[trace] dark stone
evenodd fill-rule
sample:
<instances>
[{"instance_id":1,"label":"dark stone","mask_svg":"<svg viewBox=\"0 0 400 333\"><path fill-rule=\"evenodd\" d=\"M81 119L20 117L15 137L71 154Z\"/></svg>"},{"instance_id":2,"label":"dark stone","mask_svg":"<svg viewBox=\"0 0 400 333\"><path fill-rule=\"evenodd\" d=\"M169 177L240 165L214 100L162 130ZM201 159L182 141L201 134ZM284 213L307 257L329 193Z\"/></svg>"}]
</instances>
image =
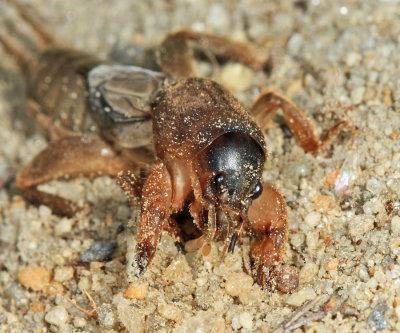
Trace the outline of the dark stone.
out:
<instances>
[{"instance_id":1,"label":"dark stone","mask_svg":"<svg viewBox=\"0 0 400 333\"><path fill-rule=\"evenodd\" d=\"M111 241L98 241L100 242L95 242L92 246L81 255L81 260L84 262L103 261L107 259L112 253L116 247L116 243Z\"/></svg>"}]
</instances>

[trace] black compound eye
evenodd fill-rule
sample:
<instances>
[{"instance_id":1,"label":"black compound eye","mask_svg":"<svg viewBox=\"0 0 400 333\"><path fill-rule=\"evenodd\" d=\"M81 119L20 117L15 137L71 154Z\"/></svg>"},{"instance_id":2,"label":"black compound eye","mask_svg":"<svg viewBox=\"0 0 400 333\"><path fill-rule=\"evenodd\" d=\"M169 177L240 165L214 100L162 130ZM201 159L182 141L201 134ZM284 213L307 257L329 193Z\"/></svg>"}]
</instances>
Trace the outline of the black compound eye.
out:
<instances>
[{"instance_id":1,"label":"black compound eye","mask_svg":"<svg viewBox=\"0 0 400 333\"><path fill-rule=\"evenodd\" d=\"M253 190L250 198L253 200L257 198L262 194L263 188L263 187L260 181L259 180Z\"/></svg>"},{"instance_id":2,"label":"black compound eye","mask_svg":"<svg viewBox=\"0 0 400 333\"><path fill-rule=\"evenodd\" d=\"M226 188L226 175L224 172L220 172L216 174L211 181L211 187L214 194L221 194Z\"/></svg>"}]
</instances>

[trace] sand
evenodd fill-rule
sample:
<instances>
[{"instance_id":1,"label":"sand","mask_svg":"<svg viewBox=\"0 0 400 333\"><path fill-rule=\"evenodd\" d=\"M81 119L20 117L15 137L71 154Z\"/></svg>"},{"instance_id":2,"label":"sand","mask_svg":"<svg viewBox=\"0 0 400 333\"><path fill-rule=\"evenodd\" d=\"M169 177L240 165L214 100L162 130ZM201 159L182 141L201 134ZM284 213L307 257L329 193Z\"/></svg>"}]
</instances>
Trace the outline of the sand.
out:
<instances>
[{"instance_id":1,"label":"sand","mask_svg":"<svg viewBox=\"0 0 400 333\"><path fill-rule=\"evenodd\" d=\"M277 188L284 196L288 205L290 232L283 261L300 271L300 287L291 294L261 289L245 271L246 247L239 244L234 252L219 260L222 243L216 242L209 257L204 257L193 247L180 245L164 232L154 261L144 276L137 279L134 267L138 212L128 207L127 198L111 178L101 177L90 180L83 178L49 182L41 188L51 193L59 193L86 205L88 209L71 218L55 216L45 205L33 206L15 192L15 174L48 144L46 139L27 116L23 81L12 61L0 47L0 240L0 332L270 332L306 302L317 298L317 303L305 316L317 313L318 318L294 332L365 332L372 331L395 332L400 330L400 200L400 75L399 68L400 4L398 0L329 2L316 0L306 1L192 1L66 1L28 0L44 27L62 44L126 63L134 62L154 67L153 59L143 60L143 49L155 49L169 31L184 28L217 33L235 40L253 43L270 57L270 73L257 73L239 63L222 63L215 78L231 90L246 106L250 106L262 89L272 89L292 99L314 123L317 132L321 133L341 119L348 120L349 126L327 149L316 157L303 151L284 126L276 126L266 131L265 136L270 154L263 177L265 182ZM18 28L20 38L29 50L35 50L35 40L30 29L4 0L0 5L0 35ZM100 258L89 264L81 260L82 254L98 241L114 242L116 248L107 260ZM211 66L199 60L195 65L200 74L208 74ZM85 291L92 297L97 309L91 312L91 303ZM67 299L89 311L80 311ZM330 303L321 311L324 303L330 299Z\"/></svg>"}]
</instances>

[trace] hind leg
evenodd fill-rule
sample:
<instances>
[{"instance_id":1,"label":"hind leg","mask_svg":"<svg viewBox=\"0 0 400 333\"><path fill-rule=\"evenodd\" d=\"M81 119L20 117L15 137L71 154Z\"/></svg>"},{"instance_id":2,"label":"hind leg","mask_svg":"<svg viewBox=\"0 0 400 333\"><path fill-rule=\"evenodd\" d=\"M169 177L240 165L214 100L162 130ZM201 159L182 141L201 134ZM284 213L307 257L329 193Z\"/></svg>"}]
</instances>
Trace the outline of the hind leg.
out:
<instances>
[{"instance_id":1,"label":"hind leg","mask_svg":"<svg viewBox=\"0 0 400 333\"><path fill-rule=\"evenodd\" d=\"M121 171L134 170L137 166L125 156L114 151L111 146L96 136L87 136L75 135L77 136L65 137L51 143L17 174L16 184L26 198L32 202L40 204L46 204L56 213L62 215L71 216L81 209L76 203L58 196L53 195L39 191L36 186L50 180L81 175L91 177L99 175L107 175L115 177Z\"/></svg>"},{"instance_id":2,"label":"hind leg","mask_svg":"<svg viewBox=\"0 0 400 333\"><path fill-rule=\"evenodd\" d=\"M192 60L193 57L192 46L198 46L211 53L231 59L242 63L258 71L262 70L266 60L257 54L257 49L248 44L244 43L234 42L226 38L216 35L186 30L181 30L168 34L161 46L160 51L160 63L164 73L169 77L178 78L186 78L194 75Z\"/></svg>"}]
</instances>

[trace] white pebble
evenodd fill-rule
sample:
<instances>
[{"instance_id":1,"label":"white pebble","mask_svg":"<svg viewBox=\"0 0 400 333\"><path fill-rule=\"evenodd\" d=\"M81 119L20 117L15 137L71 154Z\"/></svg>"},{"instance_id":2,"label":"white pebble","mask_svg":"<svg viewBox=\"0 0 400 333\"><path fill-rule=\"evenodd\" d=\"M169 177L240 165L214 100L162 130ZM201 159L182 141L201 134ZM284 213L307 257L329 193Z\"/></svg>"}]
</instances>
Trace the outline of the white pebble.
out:
<instances>
[{"instance_id":1,"label":"white pebble","mask_svg":"<svg viewBox=\"0 0 400 333\"><path fill-rule=\"evenodd\" d=\"M306 283L311 281L317 275L318 271L318 265L314 263L306 263L302 268L299 274L299 278L302 283Z\"/></svg>"},{"instance_id":2,"label":"white pebble","mask_svg":"<svg viewBox=\"0 0 400 333\"><path fill-rule=\"evenodd\" d=\"M69 315L65 308L61 306L55 306L46 314L45 319L47 323L54 325L58 327L62 326L67 323L69 319Z\"/></svg>"},{"instance_id":3,"label":"white pebble","mask_svg":"<svg viewBox=\"0 0 400 333\"><path fill-rule=\"evenodd\" d=\"M104 303L97 309L99 324L100 322L101 327L105 329L112 329L112 328L115 324L116 319L111 304Z\"/></svg>"},{"instance_id":4,"label":"white pebble","mask_svg":"<svg viewBox=\"0 0 400 333\"><path fill-rule=\"evenodd\" d=\"M378 165L375 169L377 175L381 177L384 176L384 175L386 171L385 167L382 165Z\"/></svg>"},{"instance_id":5,"label":"white pebble","mask_svg":"<svg viewBox=\"0 0 400 333\"><path fill-rule=\"evenodd\" d=\"M366 267L364 266L360 266L358 269L358 274L361 280L361 281L366 282L370 277L369 273Z\"/></svg>"},{"instance_id":6,"label":"white pebble","mask_svg":"<svg viewBox=\"0 0 400 333\"><path fill-rule=\"evenodd\" d=\"M367 201L363 206L363 210L365 214L370 215L372 214L372 203L369 201Z\"/></svg>"},{"instance_id":7,"label":"white pebble","mask_svg":"<svg viewBox=\"0 0 400 333\"><path fill-rule=\"evenodd\" d=\"M72 279L74 274L74 270L73 267L69 266L64 266L66 267L59 267L55 268L54 275L54 280L61 282L67 281Z\"/></svg>"},{"instance_id":8,"label":"white pebble","mask_svg":"<svg viewBox=\"0 0 400 333\"><path fill-rule=\"evenodd\" d=\"M252 315L251 314L247 312L244 312L240 314L239 319L241 324L243 328L251 330L253 325Z\"/></svg>"},{"instance_id":9,"label":"white pebble","mask_svg":"<svg viewBox=\"0 0 400 333\"><path fill-rule=\"evenodd\" d=\"M367 190L368 190L374 194L377 195L381 192L383 188L383 184L381 182L374 178L372 178L368 180L366 186Z\"/></svg>"},{"instance_id":10,"label":"white pebble","mask_svg":"<svg viewBox=\"0 0 400 333\"><path fill-rule=\"evenodd\" d=\"M372 201L371 209L372 209L373 214L375 214L383 212L385 209L384 204L379 200L376 199L378 198L374 198Z\"/></svg>"},{"instance_id":11,"label":"white pebble","mask_svg":"<svg viewBox=\"0 0 400 333\"><path fill-rule=\"evenodd\" d=\"M233 273L228 276L225 285L225 289L228 295L232 296L233 297L239 296L244 290L250 289L253 284L253 281L251 277L243 272L239 272L237 273Z\"/></svg>"},{"instance_id":12,"label":"white pebble","mask_svg":"<svg viewBox=\"0 0 400 333\"><path fill-rule=\"evenodd\" d=\"M287 301L288 304L294 306L298 306L302 305L305 301L314 299L316 296L316 294L313 288L309 287L301 289L297 292L290 295Z\"/></svg>"},{"instance_id":13,"label":"white pebble","mask_svg":"<svg viewBox=\"0 0 400 333\"><path fill-rule=\"evenodd\" d=\"M86 319L82 317L75 317L73 320L74 327L79 328L84 328L86 325Z\"/></svg>"},{"instance_id":14,"label":"white pebble","mask_svg":"<svg viewBox=\"0 0 400 333\"><path fill-rule=\"evenodd\" d=\"M74 221L66 218L63 218L58 222L54 228L54 232L56 236L60 236L66 233L67 233L71 232Z\"/></svg>"},{"instance_id":15,"label":"white pebble","mask_svg":"<svg viewBox=\"0 0 400 333\"><path fill-rule=\"evenodd\" d=\"M242 326L240 322L240 317L236 315L232 318L232 322L231 325L234 330L237 330L241 328Z\"/></svg>"},{"instance_id":16,"label":"white pebble","mask_svg":"<svg viewBox=\"0 0 400 333\"><path fill-rule=\"evenodd\" d=\"M253 74L252 70L245 66L239 63L229 63L222 67L221 74L221 81L222 85L231 90L240 91L248 90L251 86L253 78Z\"/></svg>"},{"instance_id":17,"label":"white pebble","mask_svg":"<svg viewBox=\"0 0 400 333\"><path fill-rule=\"evenodd\" d=\"M201 277L196 280L198 286L200 286L200 287L205 285L207 282L207 281L206 277Z\"/></svg>"},{"instance_id":18,"label":"white pebble","mask_svg":"<svg viewBox=\"0 0 400 333\"><path fill-rule=\"evenodd\" d=\"M319 245L318 232L308 232L306 236L307 251L310 253L312 253Z\"/></svg>"},{"instance_id":19,"label":"white pebble","mask_svg":"<svg viewBox=\"0 0 400 333\"><path fill-rule=\"evenodd\" d=\"M39 214L42 219L44 219L50 216L52 212L50 208L46 206L42 205L40 205L39 210Z\"/></svg>"},{"instance_id":20,"label":"white pebble","mask_svg":"<svg viewBox=\"0 0 400 333\"><path fill-rule=\"evenodd\" d=\"M379 268L375 271L374 278L380 286L383 286L385 284L386 280L386 276L384 272L383 273L382 268Z\"/></svg>"},{"instance_id":21,"label":"white pebble","mask_svg":"<svg viewBox=\"0 0 400 333\"><path fill-rule=\"evenodd\" d=\"M373 200L367 202L363 205L363 209L364 213L368 215L375 214L382 212L385 209L383 203L375 198L371 199Z\"/></svg>"},{"instance_id":22,"label":"white pebble","mask_svg":"<svg viewBox=\"0 0 400 333\"><path fill-rule=\"evenodd\" d=\"M398 216L394 216L391 221L391 230L393 234L397 236L400 235L400 217Z\"/></svg>"},{"instance_id":23,"label":"white pebble","mask_svg":"<svg viewBox=\"0 0 400 333\"><path fill-rule=\"evenodd\" d=\"M310 212L305 218L305 220L306 224L312 228L314 228L319 224L321 219L321 215L317 212Z\"/></svg>"},{"instance_id":24,"label":"white pebble","mask_svg":"<svg viewBox=\"0 0 400 333\"><path fill-rule=\"evenodd\" d=\"M295 54L297 55L299 52L301 48L304 43L304 39L302 35L298 33L294 33L290 38L288 42L287 47L290 53Z\"/></svg>"},{"instance_id":25,"label":"white pebble","mask_svg":"<svg viewBox=\"0 0 400 333\"><path fill-rule=\"evenodd\" d=\"M349 223L349 234L353 237L358 237L373 229L374 227L374 218L370 216L354 216L354 217Z\"/></svg>"},{"instance_id":26,"label":"white pebble","mask_svg":"<svg viewBox=\"0 0 400 333\"><path fill-rule=\"evenodd\" d=\"M362 102L365 90L365 87L363 86L355 88L351 92L351 99L353 104L358 104Z\"/></svg>"},{"instance_id":27,"label":"white pebble","mask_svg":"<svg viewBox=\"0 0 400 333\"><path fill-rule=\"evenodd\" d=\"M90 289L91 285L91 280L90 282L89 278L84 276L80 279L78 284L78 288L83 291L83 290L87 289L86 290Z\"/></svg>"},{"instance_id":28,"label":"white pebble","mask_svg":"<svg viewBox=\"0 0 400 333\"><path fill-rule=\"evenodd\" d=\"M176 306L168 304L164 304L158 307L158 311L162 317L163 317L168 320L172 320L176 322L178 322L182 320L183 318L183 314L181 310Z\"/></svg>"},{"instance_id":29,"label":"white pebble","mask_svg":"<svg viewBox=\"0 0 400 333\"><path fill-rule=\"evenodd\" d=\"M360 62L361 58L360 54L352 52L348 54L346 58L346 62L347 66L352 67L356 65Z\"/></svg>"},{"instance_id":30,"label":"white pebble","mask_svg":"<svg viewBox=\"0 0 400 333\"><path fill-rule=\"evenodd\" d=\"M367 281L366 286L366 288L368 288L372 290L376 290L376 289L378 285L378 284L375 278L371 278L371 279Z\"/></svg>"}]
</instances>

